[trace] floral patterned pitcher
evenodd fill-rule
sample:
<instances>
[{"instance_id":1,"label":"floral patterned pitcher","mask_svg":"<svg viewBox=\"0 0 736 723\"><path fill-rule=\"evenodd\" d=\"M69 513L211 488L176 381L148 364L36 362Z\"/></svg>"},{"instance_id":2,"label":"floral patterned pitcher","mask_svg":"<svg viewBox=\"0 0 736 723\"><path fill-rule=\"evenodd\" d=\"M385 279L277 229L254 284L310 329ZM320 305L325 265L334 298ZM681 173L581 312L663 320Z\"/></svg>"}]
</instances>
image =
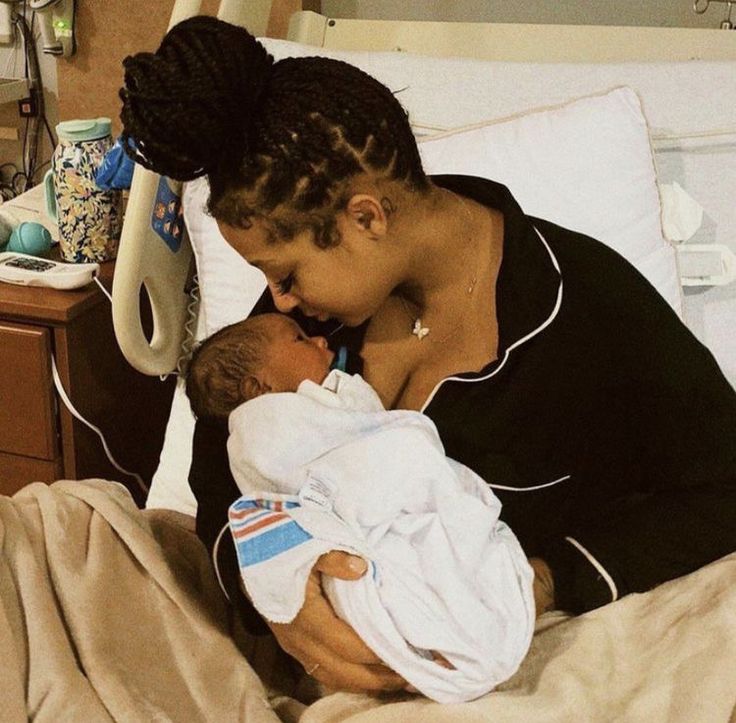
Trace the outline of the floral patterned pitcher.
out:
<instances>
[{"instance_id":1,"label":"floral patterned pitcher","mask_svg":"<svg viewBox=\"0 0 736 723\"><path fill-rule=\"evenodd\" d=\"M109 118L66 121L57 125L58 144L52 158L52 166L44 178L47 211L58 223L61 258L70 262L102 262L116 257L122 224L122 200L120 190L100 190L95 183L96 172L105 154L112 147L111 122Z\"/></svg>"}]
</instances>

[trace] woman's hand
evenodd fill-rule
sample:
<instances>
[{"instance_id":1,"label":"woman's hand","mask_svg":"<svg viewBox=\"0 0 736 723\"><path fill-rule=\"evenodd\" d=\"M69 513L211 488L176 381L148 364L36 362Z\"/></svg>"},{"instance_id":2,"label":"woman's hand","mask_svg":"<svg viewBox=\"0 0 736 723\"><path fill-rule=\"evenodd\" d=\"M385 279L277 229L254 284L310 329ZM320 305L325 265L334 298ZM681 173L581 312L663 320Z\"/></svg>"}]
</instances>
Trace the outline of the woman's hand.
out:
<instances>
[{"instance_id":1,"label":"woman's hand","mask_svg":"<svg viewBox=\"0 0 736 723\"><path fill-rule=\"evenodd\" d=\"M296 618L289 624L268 623L280 646L303 665L306 671L320 682L331 688L342 690L372 692L404 689L407 684L405 680L386 666L362 641L351 627L337 617L322 591L320 575L328 575L346 580L357 580L367 571L367 564L363 559L340 551L332 551L320 557L309 576L304 603Z\"/></svg>"},{"instance_id":2,"label":"woman's hand","mask_svg":"<svg viewBox=\"0 0 736 723\"><path fill-rule=\"evenodd\" d=\"M554 597L554 580L550 569L544 559L533 557L528 560L534 572L533 591L537 617L550 610L554 609L555 602Z\"/></svg>"}]
</instances>

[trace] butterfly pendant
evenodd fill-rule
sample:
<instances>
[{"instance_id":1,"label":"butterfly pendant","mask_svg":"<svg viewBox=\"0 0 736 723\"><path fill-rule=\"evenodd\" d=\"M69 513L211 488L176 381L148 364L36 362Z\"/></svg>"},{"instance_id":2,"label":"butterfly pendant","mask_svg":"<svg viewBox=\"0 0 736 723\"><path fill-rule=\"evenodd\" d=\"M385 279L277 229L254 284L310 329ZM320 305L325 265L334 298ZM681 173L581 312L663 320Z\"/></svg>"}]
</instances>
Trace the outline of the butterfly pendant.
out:
<instances>
[{"instance_id":1,"label":"butterfly pendant","mask_svg":"<svg viewBox=\"0 0 736 723\"><path fill-rule=\"evenodd\" d=\"M422 326L421 319L417 318L414 323L412 334L416 336L420 342L422 340L430 333L430 329Z\"/></svg>"}]
</instances>

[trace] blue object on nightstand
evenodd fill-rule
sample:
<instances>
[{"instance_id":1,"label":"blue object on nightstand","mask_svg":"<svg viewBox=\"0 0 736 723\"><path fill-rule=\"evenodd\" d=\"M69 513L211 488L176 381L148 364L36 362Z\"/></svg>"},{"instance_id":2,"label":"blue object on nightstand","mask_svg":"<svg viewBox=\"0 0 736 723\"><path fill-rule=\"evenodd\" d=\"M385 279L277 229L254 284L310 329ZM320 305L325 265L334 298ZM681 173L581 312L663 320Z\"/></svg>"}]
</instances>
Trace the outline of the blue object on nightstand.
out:
<instances>
[{"instance_id":1,"label":"blue object on nightstand","mask_svg":"<svg viewBox=\"0 0 736 723\"><path fill-rule=\"evenodd\" d=\"M5 250L14 252L27 254L35 256L48 256L51 248L52 240L49 231L41 224L34 222L22 222L11 233L7 246Z\"/></svg>"}]
</instances>

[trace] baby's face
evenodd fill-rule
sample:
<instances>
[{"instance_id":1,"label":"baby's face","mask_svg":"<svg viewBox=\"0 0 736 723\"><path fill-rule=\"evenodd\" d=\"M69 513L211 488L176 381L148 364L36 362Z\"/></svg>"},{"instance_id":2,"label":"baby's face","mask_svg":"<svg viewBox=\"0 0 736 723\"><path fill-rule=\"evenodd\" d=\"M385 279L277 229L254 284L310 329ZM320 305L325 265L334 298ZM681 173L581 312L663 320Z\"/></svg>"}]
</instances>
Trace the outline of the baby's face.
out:
<instances>
[{"instance_id":1,"label":"baby's face","mask_svg":"<svg viewBox=\"0 0 736 723\"><path fill-rule=\"evenodd\" d=\"M328 348L325 337L308 337L302 330L297 323L288 317L274 315L269 335L270 339L266 348L265 372L273 392L296 391L300 383L308 379L320 385L329 372L335 354Z\"/></svg>"}]
</instances>

